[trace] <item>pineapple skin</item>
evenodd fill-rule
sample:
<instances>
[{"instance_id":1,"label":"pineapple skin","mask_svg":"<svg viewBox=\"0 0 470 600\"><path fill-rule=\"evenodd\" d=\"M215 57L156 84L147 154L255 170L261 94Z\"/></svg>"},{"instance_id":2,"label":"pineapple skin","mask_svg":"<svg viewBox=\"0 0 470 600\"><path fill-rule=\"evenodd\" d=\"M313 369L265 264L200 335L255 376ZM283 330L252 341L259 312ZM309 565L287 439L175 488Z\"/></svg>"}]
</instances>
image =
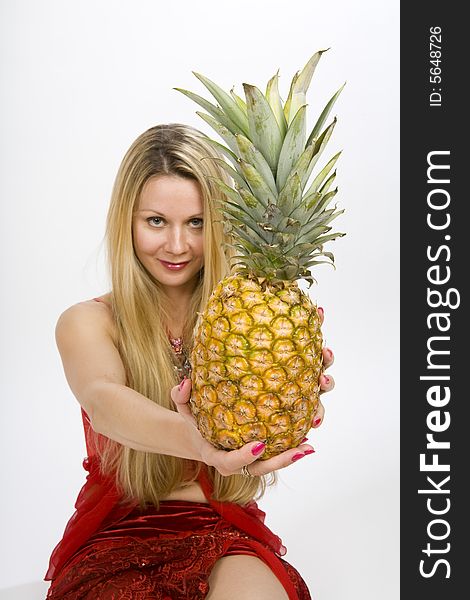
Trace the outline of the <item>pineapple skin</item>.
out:
<instances>
[{"instance_id":1,"label":"pineapple skin","mask_svg":"<svg viewBox=\"0 0 470 600\"><path fill-rule=\"evenodd\" d=\"M319 379L323 369L321 321L316 307L295 281L278 281L273 283L254 277L250 279L232 274L220 282L212 293L205 311L199 315L191 354L192 374L192 392L190 407L202 436L216 447L227 450L237 449L250 441L264 441L267 447L260 459L264 460L299 445L311 427L312 418L319 401L320 388Z\"/></svg>"}]
</instances>

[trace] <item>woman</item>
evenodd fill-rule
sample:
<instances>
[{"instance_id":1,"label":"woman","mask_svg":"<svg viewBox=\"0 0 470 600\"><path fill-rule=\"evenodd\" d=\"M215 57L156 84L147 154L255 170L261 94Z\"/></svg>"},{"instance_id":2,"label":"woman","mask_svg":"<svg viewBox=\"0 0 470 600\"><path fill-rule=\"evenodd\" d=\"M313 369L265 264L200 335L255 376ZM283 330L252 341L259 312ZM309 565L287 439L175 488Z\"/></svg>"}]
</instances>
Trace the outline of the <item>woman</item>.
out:
<instances>
[{"instance_id":1,"label":"woman","mask_svg":"<svg viewBox=\"0 0 470 600\"><path fill-rule=\"evenodd\" d=\"M295 569L280 557L286 552L280 540L263 523L264 515L255 502L275 479L274 472L314 451L306 442L266 461L259 460L264 448L262 441L249 443L235 451L217 450L200 435L187 405L191 392L187 355L196 318L215 285L228 273L228 257L224 248L223 228L212 201L219 195L209 176L225 177L215 160L202 160L215 155L203 134L187 126L173 124L154 127L142 134L127 151L116 177L107 223L108 256L112 278L112 292L73 306L61 315L55 332L68 383L81 405L88 455L83 464L89 474L76 502L76 510L52 555L46 579L51 581L48 599L209 598L265 599L310 598L306 585ZM322 391L333 388L333 378L322 375ZM323 405L319 406L312 426L318 426L323 418ZM325 367L332 363L332 352L324 349Z\"/></svg>"}]
</instances>

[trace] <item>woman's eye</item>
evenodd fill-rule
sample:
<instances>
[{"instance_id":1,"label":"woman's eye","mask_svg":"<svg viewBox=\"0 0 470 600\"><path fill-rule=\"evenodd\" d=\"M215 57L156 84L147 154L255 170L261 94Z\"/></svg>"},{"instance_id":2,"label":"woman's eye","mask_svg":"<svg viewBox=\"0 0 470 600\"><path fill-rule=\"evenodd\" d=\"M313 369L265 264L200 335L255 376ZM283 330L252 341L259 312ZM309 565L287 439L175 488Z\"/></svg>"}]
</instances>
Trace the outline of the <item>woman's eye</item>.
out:
<instances>
[{"instance_id":1,"label":"woman's eye","mask_svg":"<svg viewBox=\"0 0 470 600\"><path fill-rule=\"evenodd\" d=\"M201 218L193 218L195 219L191 219L190 224L191 222L192 227L199 228L201 228L203 225L203 219Z\"/></svg>"},{"instance_id":2,"label":"woman's eye","mask_svg":"<svg viewBox=\"0 0 470 600\"><path fill-rule=\"evenodd\" d=\"M151 217L147 219L147 222L151 225L155 227L160 227L163 221L162 220L160 217Z\"/></svg>"}]
</instances>

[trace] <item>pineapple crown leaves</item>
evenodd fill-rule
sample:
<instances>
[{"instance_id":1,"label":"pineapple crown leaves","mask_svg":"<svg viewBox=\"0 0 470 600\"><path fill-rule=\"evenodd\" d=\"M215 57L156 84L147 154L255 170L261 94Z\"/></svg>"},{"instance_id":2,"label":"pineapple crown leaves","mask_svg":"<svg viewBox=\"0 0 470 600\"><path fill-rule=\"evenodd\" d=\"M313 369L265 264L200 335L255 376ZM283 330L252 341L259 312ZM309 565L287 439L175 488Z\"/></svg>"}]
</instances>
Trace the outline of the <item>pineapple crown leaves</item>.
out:
<instances>
[{"instance_id":1,"label":"pineapple crown leaves","mask_svg":"<svg viewBox=\"0 0 470 600\"><path fill-rule=\"evenodd\" d=\"M320 50L312 56L302 70L297 72L292 79L287 99L284 104L279 93L279 71L268 81L264 95L258 87L247 83L243 84L245 100L232 89L227 93L215 83L199 73L194 74L215 99L216 105L193 92L175 87L207 112L196 111L198 115L216 132L226 145L206 137L208 141L222 157L216 160L233 181L233 188L215 177L210 177L221 192L219 208L225 218L224 227L234 243L230 244L239 254L234 257L237 273L271 280L304 279L313 284L309 268L320 263L334 264L333 254L323 251L323 244L343 236L343 233L331 233L330 222L345 211L328 207L338 191L331 188L337 174L333 169L341 153L337 152L311 181L313 171L335 128L336 117L326 126L328 117L345 84L330 98L307 137L307 94L313 75L324 50Z\"/></svg>"}]
</instances>

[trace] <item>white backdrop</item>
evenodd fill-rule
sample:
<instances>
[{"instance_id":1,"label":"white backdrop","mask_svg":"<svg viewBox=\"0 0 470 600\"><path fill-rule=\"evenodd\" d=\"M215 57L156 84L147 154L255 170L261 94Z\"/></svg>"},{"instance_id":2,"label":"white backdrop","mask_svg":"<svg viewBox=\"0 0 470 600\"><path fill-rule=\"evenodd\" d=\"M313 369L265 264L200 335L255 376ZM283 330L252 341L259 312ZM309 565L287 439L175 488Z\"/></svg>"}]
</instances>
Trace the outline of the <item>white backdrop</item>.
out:
<instances>
[{"instance_id":1,"label":"white backdrop","mask_svg":"<svg viewBox=\"0 0 470 600\"><path fill-rule=\"evenodd\" d=\"M324 397L327 413L323 427L309 435L317 451L281 473L279 487L270 489L259 505L267 512L267 523L288 546L287 558L303 574L316 600L390 600L398 598L399 452L398 348L399 172L398 1L321 2L314 0L227 2L206 0L165 3L148 0L127 1L0 0L1 94L1 310L1 526L0 589L41 580L51 551L59 539L85 477L81 465L85 451L78 404L67 387L54 340L54 325L60 313L71 304L107 291L102 242L107 205L117 167L128 146L144 129L161 122L185 122L213 134L195 113L196 105L171 88L182 87L209 96L190 71L200 71L227 89L246 81L263 87L279 67L281 95L286 98L291 77L317 49L332 47L321 59L308 94L310 121L346 79L348 83L334 109L339 121L326 156L344 150L338 165L339 203L347 212L337 220L337 228L348 235L332 244L338 269L319 267L311 294L325 310L325 342L334 349L336 389Z\"/></svg>"}]
</instances>

